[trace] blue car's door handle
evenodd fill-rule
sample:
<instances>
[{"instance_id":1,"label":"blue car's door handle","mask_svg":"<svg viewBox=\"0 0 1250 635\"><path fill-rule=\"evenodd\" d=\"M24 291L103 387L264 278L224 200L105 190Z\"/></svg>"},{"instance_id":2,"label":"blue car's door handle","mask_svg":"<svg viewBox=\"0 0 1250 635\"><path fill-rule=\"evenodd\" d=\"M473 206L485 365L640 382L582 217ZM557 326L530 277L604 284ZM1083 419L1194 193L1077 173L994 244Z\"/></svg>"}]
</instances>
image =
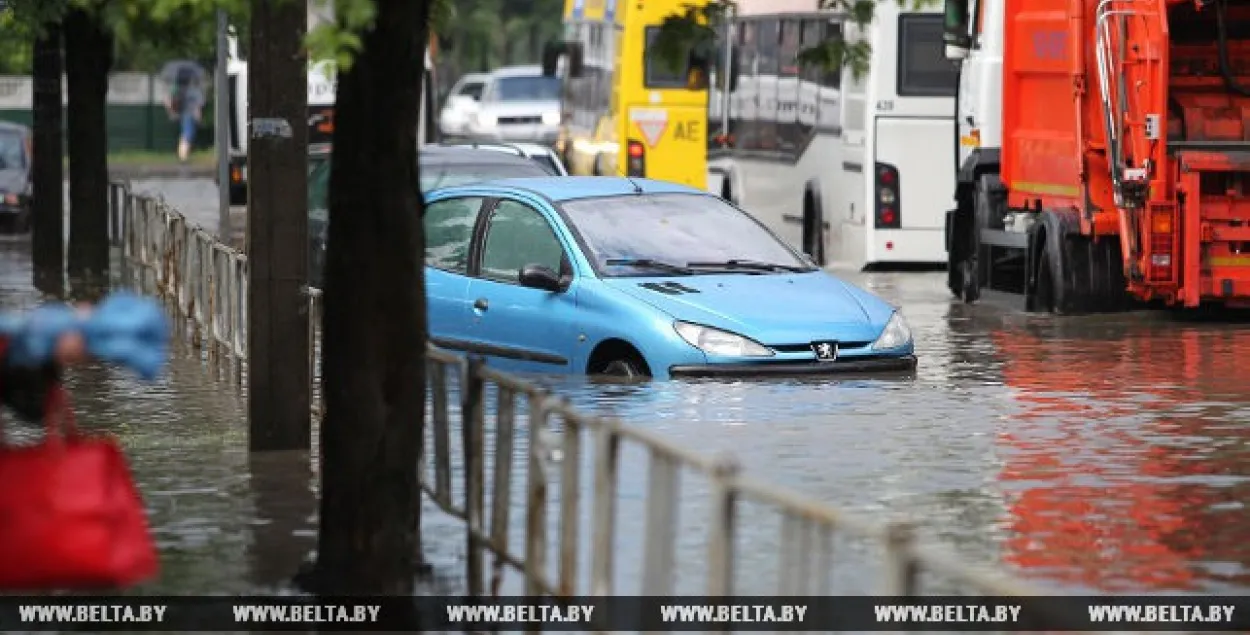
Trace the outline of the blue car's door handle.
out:
<instances>
[{"instance_id":1,"label":"blue car's door handle","mask_svg":"<svg viewBox=\"0 0 1250 635\"><path fill-rule=\"evenodd\" d=\"M490 307L487 299L483 298L478 298L473 305L475 309L480 310L486 310Z\"/></svg>"}]
</instances>

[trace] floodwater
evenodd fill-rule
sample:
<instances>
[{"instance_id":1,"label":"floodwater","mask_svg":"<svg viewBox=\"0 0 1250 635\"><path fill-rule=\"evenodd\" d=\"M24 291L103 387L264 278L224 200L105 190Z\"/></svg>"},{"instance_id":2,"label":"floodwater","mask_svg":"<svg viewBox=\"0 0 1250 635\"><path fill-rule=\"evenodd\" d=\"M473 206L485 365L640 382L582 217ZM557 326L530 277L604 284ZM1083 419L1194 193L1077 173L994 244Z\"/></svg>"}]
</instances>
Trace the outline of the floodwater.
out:
<instances>
[{"instance_id":1,"label":"floodwater","mask_svg":"<svg viewBox=\"0 0 1250 635\"><path fill-rule=\"evenodd\" d=\"M587 410L613 415L703 453L733 453L749 474L858 513L915 521L926 539L941 541L972 561L997 564L1055 592L1245 592L1250 589L1247 497L1250 472L1250 373L1240 372L1239 360L1250 359L1250 324L1181 321L1172 315L1148 312L1071 318L1030 315L994 301L974 308L951 302L941 273L838 273L902 306L915 333L921 363L914 379L659 382L638 386L607 386L578 379L542 378L555 391ZM87 368L71 378L83 425L115 432L125 441L164 553L165 572L150 592L238 592L279 587L315 547L315 499L306 458L296 455L250 458L245 450L244 405L236 387L211 377L204 364L182 352L155 386L143 386L115 369ZM647 479L645 456L627 451L623 457L615 581L619 593L639 593ZM776 518L760 506L740 514L738 591L772 594L781 539ZM705 567L706 483L682 481L681 532L673 569L678 592L698 592ZM464 549L461 529L426 507L427 549L439 589L460 591ZM30 304L28 247L22 238L0 242L0 304L6 309ZM870 545L854 542L835 552L835 587L845 592L873 592L879 578ZM210 228L217 224L212 182L135 183L136 189L160 190L173 205ZM515 510L510 544L519 551L524 517ZM590 554L583 549L579 570L588 569ZM521 590L514 575L504 589ZM588 519L581 530L583 542L590 537Z\"/></svg>"}]
</instances>

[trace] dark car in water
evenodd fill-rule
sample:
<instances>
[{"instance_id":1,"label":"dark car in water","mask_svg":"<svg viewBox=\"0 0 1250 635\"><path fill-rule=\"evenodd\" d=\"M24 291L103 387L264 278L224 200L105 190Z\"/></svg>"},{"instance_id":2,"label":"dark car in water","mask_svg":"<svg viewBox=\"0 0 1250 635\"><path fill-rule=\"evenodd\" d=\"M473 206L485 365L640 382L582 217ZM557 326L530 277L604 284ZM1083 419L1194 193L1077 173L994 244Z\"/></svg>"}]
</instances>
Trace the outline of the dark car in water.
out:
<instances>
[{"instance_id":1,"label":"dark car in water","mask_svg":"<svg viewBox=\"0 0 1250 635\"><path fill-rule=\"evenodd\" d=\"M515 154L465 145L427 145L421 147L418 155L420 188L424 194L440 188L498 179L554 176L553 168L522 153ZM321 286L325 257L325 242L328 225L328 196L330 172L330 146L319 146L310 149L309 186L308 201L309 205L310 267L310 284L315 287Z\"/></svg>"},{"instance_id":2,"label":"dark car in water","mask_svg":"<svg viewBox=\"0 0 1250 635\"><path fill-rule=\"evenodd\" d=\"M0 229L11 232L24 232L29 229L31 214L30 204L31 196L31 144L30 129L19 124L0 121Z\"/></svg>"}]
</instances>

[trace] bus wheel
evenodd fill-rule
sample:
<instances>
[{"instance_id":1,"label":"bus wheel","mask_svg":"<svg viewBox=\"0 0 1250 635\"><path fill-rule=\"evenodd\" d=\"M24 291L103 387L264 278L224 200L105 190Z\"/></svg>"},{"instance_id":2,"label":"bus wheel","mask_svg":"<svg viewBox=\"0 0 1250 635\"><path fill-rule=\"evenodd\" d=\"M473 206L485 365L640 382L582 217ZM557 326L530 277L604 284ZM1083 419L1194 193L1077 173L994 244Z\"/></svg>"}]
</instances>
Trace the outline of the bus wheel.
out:
<instances>
[{"instance_id":1,"label":"bus wheel","mask_svg":"<svg viewBox=\"0 0 1250 635\"><path fill-rule=\"evenodd\" d=\"M804 195L803 216L803 250L820 266L826 265L823 215L819 206L810 192Z\"/></svg>"}]
</instances>

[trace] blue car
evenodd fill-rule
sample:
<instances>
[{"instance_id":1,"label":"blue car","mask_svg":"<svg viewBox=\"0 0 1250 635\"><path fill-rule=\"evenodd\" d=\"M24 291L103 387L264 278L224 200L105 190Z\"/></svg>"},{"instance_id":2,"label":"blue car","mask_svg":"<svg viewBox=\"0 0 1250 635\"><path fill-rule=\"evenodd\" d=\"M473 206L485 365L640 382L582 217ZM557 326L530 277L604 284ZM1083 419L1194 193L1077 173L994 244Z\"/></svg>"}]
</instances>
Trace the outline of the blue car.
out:
<instances>
[{"instance_id":1,"label":"blue car","mask_svg":"<svg viewBox=\"0 0 1250 635\"><path fill-rule=\"evenodd\" d=\"M846 372L914 370L916 362L911 332L902 315L888 303L819 269L738 208L707 192L661 181L604 177L510 179L445 188L429 194L424 216L429 334L435 346L485 356L492 366L520 372L580 373L662 378L688 376L805 375Z\"/></svg>"}]
</instances>

